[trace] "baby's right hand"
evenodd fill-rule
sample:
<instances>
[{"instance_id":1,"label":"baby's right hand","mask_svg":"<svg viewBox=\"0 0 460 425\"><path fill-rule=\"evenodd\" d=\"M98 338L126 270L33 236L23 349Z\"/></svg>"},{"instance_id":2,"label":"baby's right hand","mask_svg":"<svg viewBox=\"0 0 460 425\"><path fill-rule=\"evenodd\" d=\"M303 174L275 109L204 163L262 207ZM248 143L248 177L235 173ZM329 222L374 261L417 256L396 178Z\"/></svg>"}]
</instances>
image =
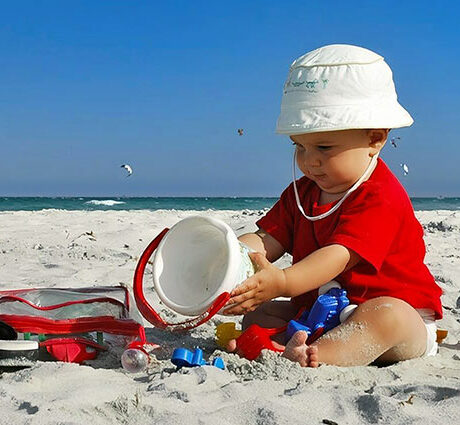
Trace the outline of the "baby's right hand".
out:
<instances>
[{"instance_id":1,"label":"baby's right hand","mask_svg":"<svg viewBox=\"0 0 460 425\"><path fill-rule=\"evenodd\" d=\"M283 270L276 267L269 262L263 254L255 252L249 254L251 258L257 266L258 271L235 288L231 293L231 297L228 302L225 309L224 314L231 315L245 314L256 309L261 304L274 298L285 295L286 280L285 275Z\"/></svg>"}]
</instances>

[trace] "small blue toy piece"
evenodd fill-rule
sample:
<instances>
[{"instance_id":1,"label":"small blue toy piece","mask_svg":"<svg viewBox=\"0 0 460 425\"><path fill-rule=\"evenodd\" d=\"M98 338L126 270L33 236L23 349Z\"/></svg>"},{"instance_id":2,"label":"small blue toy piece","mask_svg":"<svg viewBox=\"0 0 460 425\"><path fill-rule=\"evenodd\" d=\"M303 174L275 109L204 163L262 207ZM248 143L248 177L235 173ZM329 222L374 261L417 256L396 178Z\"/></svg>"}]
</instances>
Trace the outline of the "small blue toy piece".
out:
<instances>
[{"instance_id":1,"label":"small blue toy piece","mask_svg":"<svg viewBox=\"0 0 460 425\"><path fill-rule=\"evenodd\" d=\"M340 322L339 316L342 310L350 304L345 290L338 288L332 288L325 294L319 296L310 311L305 311L298 320L291 320L288 324L286 332L286 338L288 342L296 331L302 330L306 331L310 339L316 339L324 333L337 326Z\"/></svg>"},{"instance_id":2,"label":"small blue toy piece","mask_svg":"<svg viewBox=\"0 0 460 425\"><path fill-rule=\"evenodd\" d=\"M183 348L176 348L173 353L171 359L172 363L178 367L194 367L207 365L211 365L224 370L225 366L224 361L219 357L214 358L211 364L203 359L203 351L198 348L191 352L190 350Z\"/></svg>"}]
</instances>

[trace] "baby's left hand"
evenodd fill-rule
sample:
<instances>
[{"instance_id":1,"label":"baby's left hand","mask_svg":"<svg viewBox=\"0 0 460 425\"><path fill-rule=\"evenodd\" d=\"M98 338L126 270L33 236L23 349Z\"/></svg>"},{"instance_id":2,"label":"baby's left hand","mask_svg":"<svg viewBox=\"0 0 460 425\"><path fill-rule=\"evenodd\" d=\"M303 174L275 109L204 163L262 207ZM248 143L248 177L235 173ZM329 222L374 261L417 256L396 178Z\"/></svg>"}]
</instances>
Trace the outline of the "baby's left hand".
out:
<instances>
[{"instance_id":1,"label":"baby's left hand","mask_svg":"<svg viewBox=\"0 0 460 425\"><path fill-rule=\"evenodd\" d=\"M245 314L256 309L261 304L267 301L285 294L286 282L284 271L271 264L262 253L256 252L249 254L252 260L256 263L258 270L255 274L247 279L235 288L231 293L231 297L227 303L223 312L226 315L234 315Z\"/></svg>"}]
</instances>

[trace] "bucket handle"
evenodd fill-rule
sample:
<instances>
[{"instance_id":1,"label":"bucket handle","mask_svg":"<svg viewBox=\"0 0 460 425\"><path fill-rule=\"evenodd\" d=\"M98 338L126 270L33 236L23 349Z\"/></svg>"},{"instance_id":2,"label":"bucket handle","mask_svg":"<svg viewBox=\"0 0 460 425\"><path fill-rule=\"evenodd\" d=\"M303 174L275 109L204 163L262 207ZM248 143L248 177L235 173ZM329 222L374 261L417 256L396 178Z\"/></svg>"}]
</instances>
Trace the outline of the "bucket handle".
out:
<instances>
[{"instance_id":1,"label":"bucket handle","mask_svg":"<svg viewBox=\"0 0 460 425\"><path fill-rule=\"evenodd\" d=\"M209 308L199 316L182 322L174 323L165 322L145 298L143 290L143 280L145 268L149 259L169 229L165 228L147 247L141 256L137 265L134 276L133 289L136 304L143 317L156 327L162 329L167 329L171 331L185 331L196 327L204 323L210 319L224 307L230 297L230 292L225 292L220 294Z\"/></svg>"}]
</instances>

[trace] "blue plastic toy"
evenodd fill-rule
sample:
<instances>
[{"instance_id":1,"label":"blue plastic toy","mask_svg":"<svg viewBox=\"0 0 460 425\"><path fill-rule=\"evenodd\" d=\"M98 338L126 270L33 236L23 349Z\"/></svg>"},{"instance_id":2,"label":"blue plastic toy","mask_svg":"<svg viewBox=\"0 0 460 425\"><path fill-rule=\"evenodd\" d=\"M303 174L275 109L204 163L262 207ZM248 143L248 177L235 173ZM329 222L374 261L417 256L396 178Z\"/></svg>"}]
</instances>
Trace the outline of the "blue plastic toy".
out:
<instances>
[{"instance_id":1,"label":"blue plastic toy","mask_svg":"<svg viewBox=\"0 0 460 425\"><path fill-rule=\"evenodd\" d=\"M316 339L324 333L337 326L340 322L339 316L342 310L350 304L345 290L338 288L332 288L325 294L319 296L310 311L305 311L298 320L292 320L288 323L286 333L286 340L289 341L296 331L302 330L306 331L309 337Z\"/></svg>"},{"instance_id":2,"label":"blue plastic toy","mask_svg":"<svg viewBox=\"0 0 460 425\"><path fill-rule=\"evenodd\" d=\"M219 357L214 358L211 364L203 359L203 351L198 348L191 352L190 350L183 348L176 348L173 353L171 359L172 363L178 367L194 367L206 365L211 365L224 370L225 366L224 361Z\"/></svg>"},{"instance_id":3,"label":"blue plastic toy","mask_svg":"<svg viewBox=\"0 0 460 425\"><path fill-rule=\"evenodd\" d=\"M299 311L296 316L298 319L292 320L286 325L276 328L264 328L254 323L242 332L235 330L235 324L230 322L219 325L217 331L217 339L218 343L228 342L229 339L236 339L237 349L239 354L249 360L253 360L257 358L264 349L280 352L284 351L284 348L273 344L272 336L285 332L286 334L286 342L290 340L294 333L300 330L306 331L308 337L306 343L310 344L326 332L339 325L341 315L344 322L357 306L350 304L346 291L340 288L338 282L333 281L323 286L326 286L321 289L325 290L333 284L334 286L325 293L319 296L310 311Z\"/></svg>"}]
</instances>

